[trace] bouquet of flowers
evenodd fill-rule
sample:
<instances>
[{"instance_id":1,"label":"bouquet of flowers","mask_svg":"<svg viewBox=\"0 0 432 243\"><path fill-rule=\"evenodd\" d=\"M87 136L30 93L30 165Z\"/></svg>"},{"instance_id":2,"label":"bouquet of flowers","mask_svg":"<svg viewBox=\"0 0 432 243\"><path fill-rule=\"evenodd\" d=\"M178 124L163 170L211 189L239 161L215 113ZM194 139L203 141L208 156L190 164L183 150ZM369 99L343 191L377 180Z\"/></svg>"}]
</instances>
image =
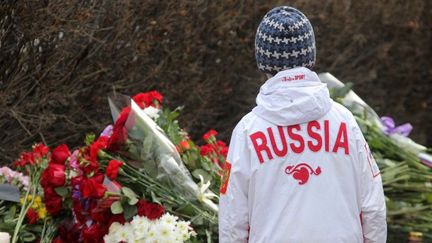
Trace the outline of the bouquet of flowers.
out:
<instances>
[{"instance_id":1,"label":"bouquet of flowers","mask_svg":"<svg viewBox=\"0 0 432 243\"><path fill-rule=\"evenodd\" d=\"M100 136L88 135L85 139L85 145L72 151L64 144L59 145L52 150L41 144L35 145L32 151L22 153L14 165L20 172L13 172L17 181L27 177L27 181L20 187L21 201L14 209L14 214L3 212L11 216L4 218L13 228L0 228L12 234L12 242L22 241L29 242L36 240L50 242L134 242L138 241L153 242L217 241L217 192L221 174L227 152L226 144L216 139L217 132L213 130L203 136L206 144L202 146L196 145L179 125L177 119L180 110L162 109L162 97L156 90L146 93L141 93L131 98L119 95L110 97L109 101L115 123L104 130Z\"/></svg>"},{"instance_id":2,"label":"bouquet of flowers","mask_svg":"<svg viewBox=\"0 0 432 243\"><path fill-rule=\"evenodd\" d=\"M372 108L365 103L362 99L351 90L351 85L345 85L330 74L326 73L320 75L321 80L325 81L331 89L332 97L350 110L354 115L370 147L380 169L386 198L387 212L387 220L389 228L389 240L394 241L408 235L409 232L422 232L425 239L432 239L432 169L432 161L427 148L412 141L408 136L412 128L411 124L404 124L400 126L396 126L394 121L389 117L379 117Z\"/></svg>"}]
</instances>

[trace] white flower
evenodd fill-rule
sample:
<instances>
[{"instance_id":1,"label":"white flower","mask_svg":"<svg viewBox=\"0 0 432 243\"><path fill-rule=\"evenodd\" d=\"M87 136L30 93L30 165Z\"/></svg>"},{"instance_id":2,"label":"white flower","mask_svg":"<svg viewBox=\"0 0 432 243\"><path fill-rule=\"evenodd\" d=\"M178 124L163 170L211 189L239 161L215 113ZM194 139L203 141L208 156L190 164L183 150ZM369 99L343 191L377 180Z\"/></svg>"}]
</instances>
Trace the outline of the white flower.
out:
<instances>
[{"instance_id":1,"label":"white flower","mask_svg":"<svg viewBox=\"0 0 432 243\"><path fill-rule=\"evenodd\" d=\"M170 226L175 226L175 225L177 221L178 217L172 215L168 213L166 213L160 218L160 222L163 224L172 225Z\"/></svg>"},{"instance_id":2,"label":"white flower","mask_svg":"<svg viewBox=\"0 0 432 243\"><path fill-rule=\"evenodd\" d=\"M159 111L160 111L159 109L152 106L150 106L148 107L143 110L145 114L147 114L151 119L155 120L159 118Z\"/></svg>"},{"instance_id":3,"label":"white flower","mask_svg":"<svg viewBox=\"0 0 432 243\"><path fill-rule=\"evenodd\" d=\"M125 223L125 224L118 228L114 235L114 238L116 242L121 242L121 241L125 242L129 242L133 240L134 238L134 233L132 228L129 223Z\"/></svg>"},{"instance_id":4,"label":"white flower","mask_svg":"<svg viewBox=\"0 0 432 243\"><path fill-rule=\"evenodd\" d=\"M174 233L175 228L173 224L169 224L161 221L161 223L157 225L154 226L156 237L160 242L164 242L169 243L174 242L176 238Z\"/></svg>"},{"instance_id":5,"label":"white flower","mask_svg":"<svg viewBox=\"0 0 432 243\"><path fill-rule=\"evenodd\" d=\"M214 198L218 198L218 196L208 189L210 186L210 181L209 181L206 183L204 183L204 180L202 176L200 174L199 177L201 182L199 183L200 189L198 197L198 200L208 206L216 212L218 212L218 206L210 199Z\"/></svg>"}]
</instances>

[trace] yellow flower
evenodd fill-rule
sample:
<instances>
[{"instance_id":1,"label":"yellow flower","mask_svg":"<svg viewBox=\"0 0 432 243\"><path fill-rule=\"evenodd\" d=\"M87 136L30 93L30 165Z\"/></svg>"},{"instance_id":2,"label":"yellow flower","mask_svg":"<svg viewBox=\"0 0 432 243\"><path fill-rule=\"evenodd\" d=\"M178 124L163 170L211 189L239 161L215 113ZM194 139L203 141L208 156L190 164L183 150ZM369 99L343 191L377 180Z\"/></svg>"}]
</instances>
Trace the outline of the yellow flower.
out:
<instances>
[{"instance_id":1,"label":"yellow flower","mask_svg":"<svg viewBox=\"0 0 432 243\"><path fill-rule=\"evenodd\" d=\"M45 218L47 214L46 208L44 207L42 207L38 209L37 212L39 218L41 219L45 219Z\"/></svg>"},{"instance_id":2,"label":"yellow flower","mask_svg":"<svg viewBox=\"0 0 432 243\"><path fill-rule=\"evenodd\" d=\"M41 197L40 196L36 196L34 200L34 204L35 203L39 205L41 205L42 201Z\"/></svg>"}]
</instances>

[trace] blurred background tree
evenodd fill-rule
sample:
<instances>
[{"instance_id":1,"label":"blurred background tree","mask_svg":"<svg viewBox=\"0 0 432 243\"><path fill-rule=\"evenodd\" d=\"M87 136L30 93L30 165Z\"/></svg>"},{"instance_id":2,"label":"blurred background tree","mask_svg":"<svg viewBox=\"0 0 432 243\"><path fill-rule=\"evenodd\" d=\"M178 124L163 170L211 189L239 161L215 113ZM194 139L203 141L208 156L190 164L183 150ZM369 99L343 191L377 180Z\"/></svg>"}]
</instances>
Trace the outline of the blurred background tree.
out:
<instances>
[{"instance_id":1,"label":"blurred background tree","mask_svg":"<svg viewBox=\"0 0 432 243\"><path fill-rule=\"evenodd\" d=\"M432 100L431 96L432 56L432 2L427 0L403 0L355 1L351 0L243 1L168 1L60 0L39 0L19 1L5 0L0 5L0 164L10 163L18 156L18 152L29 148L35 141L42 141L49 145L67 143L72 146L81 144L86 132L101 131L111 120L106 97L111 92L129 94L156 89L165 95L167 105L171 107L185 105L181 123L195 138L210 128L218 129L225 140L229 140L231 131L240 118L254 106L254 99L265 76L257 71L254 56L254 39L257 25L268 10L277 5L290 5L300 9L309 17L315 29L318 50L316 72L330 72L344 82L353 82L355 91L382 115L392 115L398 123L410 122L414 125L413 138L420 143L432 146Z\"/></svg>"}]
</instances>

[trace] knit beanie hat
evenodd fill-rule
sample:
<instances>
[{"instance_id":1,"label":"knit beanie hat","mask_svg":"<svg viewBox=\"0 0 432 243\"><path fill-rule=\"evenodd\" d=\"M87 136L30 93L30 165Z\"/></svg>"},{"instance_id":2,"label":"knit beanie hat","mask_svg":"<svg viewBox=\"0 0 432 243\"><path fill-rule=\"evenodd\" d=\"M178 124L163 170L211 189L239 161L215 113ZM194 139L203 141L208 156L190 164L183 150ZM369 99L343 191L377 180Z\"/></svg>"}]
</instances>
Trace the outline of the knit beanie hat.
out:
<instances>
[{"instance_id":1,"label":"knit beanie hat","mask_svg":"<svg viewBox=\"0 0 432 243\"><path fill-rule=\"evenodd\" d=\"M257 30L255 41L255 53L258 68L264 72L273 75L280 71L296 67L304 67L311 68L315 65L316 53L315 39L312 26L306 16L301 12L294 8L286 6L280 6L269 11L264 17Z\"/></svg>"}]
</instances>

